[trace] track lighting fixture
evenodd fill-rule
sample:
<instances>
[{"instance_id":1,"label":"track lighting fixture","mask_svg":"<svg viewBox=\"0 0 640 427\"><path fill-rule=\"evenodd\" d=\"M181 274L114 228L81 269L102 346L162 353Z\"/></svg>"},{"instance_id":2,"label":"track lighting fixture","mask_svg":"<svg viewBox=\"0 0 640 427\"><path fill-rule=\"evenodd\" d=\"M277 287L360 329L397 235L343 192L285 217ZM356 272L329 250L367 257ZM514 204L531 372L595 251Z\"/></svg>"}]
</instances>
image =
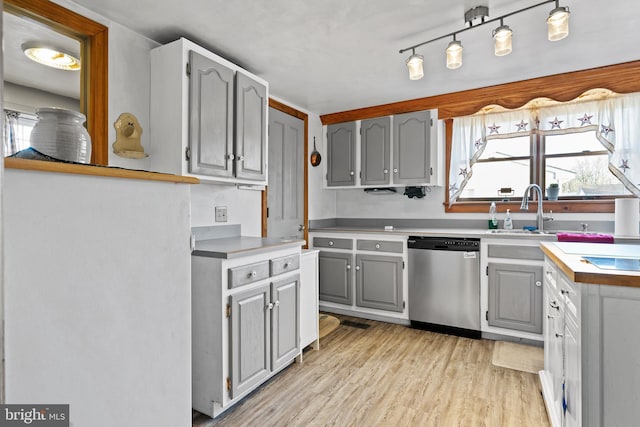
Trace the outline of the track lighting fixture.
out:
<instances>
[{"instance_id":1,"label":"track lighting fixture","mask_svg":"<svg viewBox=\"0 0 640 427\"><path fill-rule=\"evenodd\" d=\"M423 66L423 62L424 56L415 54L415 48L412 54L406 61L407 66L409 71L409 76L411 80L417 80L421 79L424 75Z\"/></svg>"},{"instance_id":2,"label":"track lighting fixture","mask_svg":"<svg viewBox=\"0 0 640 427\"><path fill-rule=\"evenodd\" d=\"M501 25L493 30L492 35L494 42L494 55L503 56L512 52L512 36L513 32L509 26L504 24L504 18L512 16L549 3L555 3L555 7L550 13L547 19L548 31L548 39L553 42L567 37L569 30L569 8L559 6L559 0L547 0L540 3L488 20L489 9L485 6L477 6L466 11L464 16L466 27L444 35L400 50L400 54L410 50L412 54L406 62L411 80L417 80L423 77L423 56L415 53L415 49L424 45L443 39L453 37L446 49L446 66L450 69L460 68L462 64L462 43L456 39L457 35L474 28L493 22L499 21Z\"/></svg>"},{"instance_id":3,"label":"track lighting fixture","mask_svg":"<svg viewBox=\"0 0 640 427\"><path fill-rule=\"evenodd\" d=\"M448 45L446 49L446 62L447 68L451 69L455 69L459 68L462 64L462 54L463 48L461 42L456 40L455 35L453 40Z\"/></svg>"}]
</instances>

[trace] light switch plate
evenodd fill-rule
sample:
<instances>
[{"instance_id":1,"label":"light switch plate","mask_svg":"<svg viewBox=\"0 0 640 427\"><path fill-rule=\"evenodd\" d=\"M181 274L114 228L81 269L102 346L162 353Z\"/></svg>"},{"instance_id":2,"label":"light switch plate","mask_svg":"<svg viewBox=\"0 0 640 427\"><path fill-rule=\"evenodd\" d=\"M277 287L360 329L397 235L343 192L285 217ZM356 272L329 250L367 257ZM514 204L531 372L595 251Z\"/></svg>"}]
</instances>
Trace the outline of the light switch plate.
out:
<instances>
[{"instance_id":1,"label":"light switch plate","mask_svg":"<svg viewBox=\"0 0 640 427\"><path fill-rule=\"evenodd\" d=\"M227 222L227 207L225 206L216 206L215 209L215 222Z\"/></svg>"}]
</instances>

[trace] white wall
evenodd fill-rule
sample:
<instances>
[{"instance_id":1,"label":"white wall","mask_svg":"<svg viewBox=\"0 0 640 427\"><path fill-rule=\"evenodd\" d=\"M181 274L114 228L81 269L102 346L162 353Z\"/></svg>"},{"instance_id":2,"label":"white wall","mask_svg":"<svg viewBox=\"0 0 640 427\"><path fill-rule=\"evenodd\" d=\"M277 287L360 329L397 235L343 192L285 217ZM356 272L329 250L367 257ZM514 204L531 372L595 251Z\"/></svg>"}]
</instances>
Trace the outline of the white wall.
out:
<instances>
[{"instance_id":1,"label":"white wall","mask_svg":"<svg viewBox=\"0 0 640 427\"><path fill-rule=\"evenodd\" d=\"M79 111L79 100L55 94L37 89L19 85L8 82L4 82L4 108L11 109L15 111L35 114L36 108L44 106L56 107L69 109L75 111Z\"/></svg>"},{"instance_id":2,"label":"white wall","mask_svg":"<svg viewBox=\"0 0 640 427\"><path fill-rule=\"evenodd\" d=\"M33 404L69 403L71 426L190 426L191 412L191 313L188 185L57 173L35 172L11 169L5 171L4 241L5 247L5 334L7 403Z\"/></svg>"}]
</instances>

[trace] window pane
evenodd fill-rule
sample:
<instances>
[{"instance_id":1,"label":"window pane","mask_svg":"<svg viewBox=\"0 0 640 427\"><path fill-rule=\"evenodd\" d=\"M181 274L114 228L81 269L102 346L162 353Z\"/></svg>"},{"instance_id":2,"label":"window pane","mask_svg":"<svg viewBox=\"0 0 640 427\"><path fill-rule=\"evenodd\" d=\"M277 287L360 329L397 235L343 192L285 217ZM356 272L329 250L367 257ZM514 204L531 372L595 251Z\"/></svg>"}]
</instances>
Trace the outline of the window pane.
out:
<instances>
[{"instance_id":1,"label":"window pane","mask_svg":"<svg viewBox=\"0 0 640 427\"><path fill-rule=\"evenodd\" d=\"M500 188L509 187L514 188L514 193L513 197L521 197L530 181L530 160L516 160L512 161L486 162L476 163L473 167L473 173L471 178L461 194L460 198L493 198L498 199L509 196L500 196L498 192Z\"/></svg>"},{"instance_id":2,"label":"window pane","mask_svg":"<svg viewBox=\"0 0 640 427\"><path fill-rule=\"evenodd\" d=\"M547 185L553 182L559 183L559 196L578 196L587 197L591 196L614 195L630 194L618 180L608 170L608 155L598 155L596 156L578 156L546 159L545 176Z\"/></svg>"},{"instance_id":3,"label":"window pane","mask_svg":"<svg viewBox=\"0 0 640 427\"><path fill-rule=\"evenodd\" d=\"M530 156L530 136L524 136L522 137L504 139L494 139L488 140L487 144L480 159L482 159L516 157Z\"/></svg>"},{"instance_id":4,"label":"window pane","mask_svg":"<svg viewBox=\"0 0 640 427\"><path fill-rule=\"evenodd\" d=\"M595 132L591 131L592 132L575 133L559 135L549 135L545 136L545 154L547 155L571 153L592 152L602 151L606 148L596 139Z\"/></svg>"}]
</instances>

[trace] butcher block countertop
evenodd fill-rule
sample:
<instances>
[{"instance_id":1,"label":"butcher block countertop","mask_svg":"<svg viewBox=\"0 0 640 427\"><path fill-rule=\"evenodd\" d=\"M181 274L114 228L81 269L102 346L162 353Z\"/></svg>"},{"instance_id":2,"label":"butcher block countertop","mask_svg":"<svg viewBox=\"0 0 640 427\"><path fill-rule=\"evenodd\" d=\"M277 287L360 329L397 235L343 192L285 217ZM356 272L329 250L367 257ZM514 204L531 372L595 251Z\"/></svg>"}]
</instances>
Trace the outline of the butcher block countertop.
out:
<instances>
[{"instance_id":1,"label":"butcher block countertop","mask_svg":"<svg viewBox=\"0 0 640 427\"><path fill-rule=\"evenodd\" d=\"M634 258L640 258L640 245L631 244L576 243L572 242L542 242L540 245L543 252L572 280L577 283L635 287L640 288L640 271L619 270L601 269L585 260L583 256L621 257Z\"/></svg>"}]
</instances>

